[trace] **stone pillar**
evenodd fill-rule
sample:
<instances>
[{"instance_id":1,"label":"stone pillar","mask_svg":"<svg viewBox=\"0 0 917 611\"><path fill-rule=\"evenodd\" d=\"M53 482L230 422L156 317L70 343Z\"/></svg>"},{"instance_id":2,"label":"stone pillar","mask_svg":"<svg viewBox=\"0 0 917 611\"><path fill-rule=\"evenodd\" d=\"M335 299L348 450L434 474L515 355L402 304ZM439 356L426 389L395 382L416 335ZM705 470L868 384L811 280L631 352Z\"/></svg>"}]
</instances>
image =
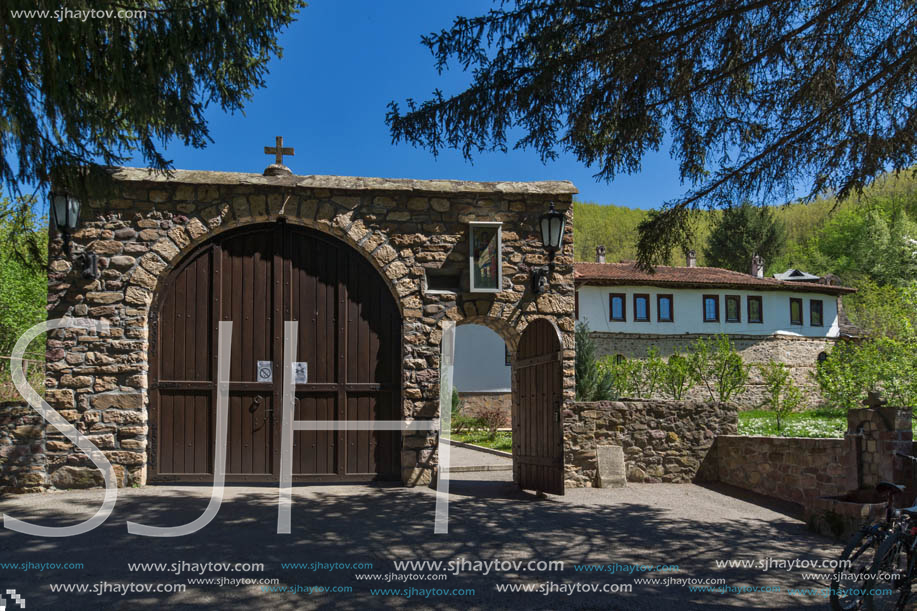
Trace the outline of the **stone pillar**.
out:
<instances>
[{"instance_id":1,"label":"stone pillar","mask_svg":"<svg viewBox=\"0 0 917 611\"><path fill-rule=\"evenodd\" d=\"M856 439L858 482L859 488L872 489L881 481L890 481L903 484L911 484L912 470L910 461L895 458L895 452L912 454L913 440L911 424L911 410L892 407L873 407L849 410L847 436Z\"/></svg>"},{"instance_id":2,"label":"stone pillar","mask_svg":"<svg viewBox=\"0 0 917 611\"><path fill-rule=\"evenodd\" d=\"M43 420L39 414L27 404L15 402L0 403L0 492L11 493L39 492L47 488L46 428Z\"/></svg>"}]
</instances>

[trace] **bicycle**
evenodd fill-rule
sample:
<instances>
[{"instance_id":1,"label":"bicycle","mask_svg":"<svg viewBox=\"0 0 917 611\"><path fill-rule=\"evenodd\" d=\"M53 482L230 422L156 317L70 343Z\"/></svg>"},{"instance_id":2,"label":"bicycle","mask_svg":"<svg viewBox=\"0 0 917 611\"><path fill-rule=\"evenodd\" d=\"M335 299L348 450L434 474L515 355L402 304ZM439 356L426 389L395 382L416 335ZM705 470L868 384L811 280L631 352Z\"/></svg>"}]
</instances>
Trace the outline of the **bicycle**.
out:
<instances>
[{"instance_id":1,"label":"bicycle","mask_svg":"<svg viewBox=\"0 0 917 611\"><path fill-rule=\"evenodd\" d=\"M865 525L858 530L848 543L842 553L837 568L831 578L830 597L831 608L835 611L851 611L863 608L866 581L881 545L892 531L898 518L893 507L895 498L904 491L904 486L888 482L880 482L876 487L876 491L886 496L886 507L883 519Z\"/></svg>"},{"instance_id":2,"label":"bicycle","mask_svg":"<svg viewBox=\"0 0 917 611\"><path fill-rule=\"evenodd\" d=\"M903 610L911 595L911 585L914 575L917 546L917 499L915 505L893 511L891 527L878 548L872 565L863 584L863 608L870 611L888 609ZM895 455L917 463L917 458L896 451Z\"/></svg>"}]
</instances>

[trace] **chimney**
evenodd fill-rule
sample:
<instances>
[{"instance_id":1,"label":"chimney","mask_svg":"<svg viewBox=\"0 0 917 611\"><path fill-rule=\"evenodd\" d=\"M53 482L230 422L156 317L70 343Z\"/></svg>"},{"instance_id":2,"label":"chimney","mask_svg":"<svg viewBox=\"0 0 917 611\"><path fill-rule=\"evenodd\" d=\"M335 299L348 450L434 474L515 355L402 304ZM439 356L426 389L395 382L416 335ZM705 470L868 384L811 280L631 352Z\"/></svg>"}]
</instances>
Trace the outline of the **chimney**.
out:
<instances>
[{"instance_id":1,"label":"chimney","mask_svg":"<svg viewBox=\"0 0 917 611\"><path fill-rule=\"evenodd\" d=\"M764 278L764 261L762 257L757 253L755 253L752 258L751 264L751 268L750 272L751 276L758 278Z\"/></svg>"},{"instance_id":2,"label":"chimney","mask_svg":"<svg viewBox=\"0 0 917 611\"><path fill-rule=\"evenodd\" d=\"M692 268L697 267L696 251L692 249L686 252L686 263L687 267Z\"/></svg>"},{"instance_id":3,"label":"chimney","mask_svg":"<svg viewBox=\"0 0 917 611\"><path fill-rule=\"evenodd\" d=\"M605 254L606 256L606 249L604 245L600 245L596 247L596 260L595 258L596 263L605 263L606 261Z\"/></svg>"}]
</instances>

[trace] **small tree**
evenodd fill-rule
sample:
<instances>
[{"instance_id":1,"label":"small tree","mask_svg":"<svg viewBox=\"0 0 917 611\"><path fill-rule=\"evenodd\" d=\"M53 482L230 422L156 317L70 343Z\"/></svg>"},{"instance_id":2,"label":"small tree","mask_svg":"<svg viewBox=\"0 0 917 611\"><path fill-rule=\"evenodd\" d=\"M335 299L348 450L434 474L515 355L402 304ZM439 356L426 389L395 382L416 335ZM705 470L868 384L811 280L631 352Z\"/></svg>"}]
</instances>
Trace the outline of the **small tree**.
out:
<instances>
[{"instance_id":1,"label":"small tree","mask_svg":"<svg viewBox=\"0 0 917 611\"><path fill-rule=\"evenodd\" d=\"M607 378L610 385L610 391L607 399L633 398L637 396L642 385L642 364L635 360L628 360L618 356L606 356L599 362L599 368Z\"/></svg>"},{"instance_id":2,"label":"small tree","mask_svg":"<svg viewBox=\"0 0 917 611\"><path fill-rule=\"evenodd\" d=\"M647 398L651 397L656 393L661 390L665 373L666 365L665 361L660 357L658 349L654 346L649 349L647 358L643 364L644 383L645 385L644 389Z\"/></svg>"},{"instance_id":3,"label":"small tree","mask_svg":"<svg viewBox=\"0 0 917 611\"><path fill-rule=\"evenodd\" d=\"M778 435L780 433L782 420L796 409L802 402L802 394L800 390L794 383L790 377L788 368L782 363L772 360L765 364L758 366L767 392L767 396L764 401L764 405L768 405L775 414Z\"/></svg>"},{"instance_id":4,"label":"small tree","mask_svg":"<svg viewBox=\"0 0 917 611\"><path fill-rule=\"evenodd\" d=\"M478 411L478 419L488 431L490 439L496 439L496 434L498 429L506 425L506 415L502 409L496 406L489 406Z\"/></svg>"},{"instance_id":5,"label":"small tree","mask_svg":"<svg viewBox=\"0 0 917 611\"><path fill-rule=\"evenodd\" d=\"M673 354L666 363L662 372L661 385L665 393L674 400L681 400L686 392L690 389L694 382L691 373L692 369L688 359L681 355L677 354Z\"/></svg>"},{"instance_id":6,"label":"small tree","mask_svg":"<svg viewBox=\"0 0 917 611\"><path fill-rule=\"evenodd\" d=\"M708 392L711 401L725 402L744 392L748 377L748 369L726 334L719 334L714 341L699 337L691 347L691 354L689 358L689 367L692 379L703 383Z\"/></svg>"},{"instance_id":7,"label":"small tree","mask_svg":"<svg viewBox=\"0 0 917 611\"><path fill-rule=\"evenodd\" d=\"M688 367L690 378L697 383L703 384L712 400L715 396L714 390L715 382L713 373L714 369L712 358L712 349L709 341L703 338L698 338L689 348L690 352L687 358Z\"/></svg>"},{"instance_id":8,"label":"small tree","mask_svg":"<svg viewBox=\"0 0 917 611\"><path fill-rule=\"evenodd\" d=\"M459 391L453 386L452 392L451 403L451 414L453 418L459 415L461 410L462 405L462 401L459 394Z\"/></svg>"},{"instance_id":9,"label":"small tree","mask_svg":"<svg viewBox=\"0 0 917 611\"><path fill-rule=\"evenodd\" d=\"M599 366L595 354L595 344L589 333L588 326L584 323L577 323L575 330L576 354L575 360L576 398L580 401L590 401L607 400L613 398L613 380L611 375L603 368Z\"/></svg>"},{"instance_id":10,"label":"small tree","mask_svg":"<svg viewBox=\"0 0 917 611\"><path fill-rule=\"evenodd\" d=\"M647 383L645 362L639 359L623 359L618 364L620 368L624 383L621 396L638 399L645 397L647 390Z\"/></svg>"},{"instance_id":11,"label":"small tree","mask_svg":"<svg viewBox=\"0 0 917 611\"><path fill-rule=\"evenodd\" d=\"M862 407L861 402L869 391L877 391L879 384L879 368L873 359L874 353L868 341L861 346L847 342L840 342L833 347L824 360L818 363L815 374L822 396L834 407L848 410Z\"/></svg>"},{"instance_id":12,"label":"small tree","mask_svg":"<svg viewBox=\"0 0 917 611\"><path fill-rule=\"evenodd\" d=\"M719 334L717 338L713 355L713 361L715 368L717 398L721 402L726 402L745 391L748 378L748 368L726 334Z\"/></svg>"}]
</instances>

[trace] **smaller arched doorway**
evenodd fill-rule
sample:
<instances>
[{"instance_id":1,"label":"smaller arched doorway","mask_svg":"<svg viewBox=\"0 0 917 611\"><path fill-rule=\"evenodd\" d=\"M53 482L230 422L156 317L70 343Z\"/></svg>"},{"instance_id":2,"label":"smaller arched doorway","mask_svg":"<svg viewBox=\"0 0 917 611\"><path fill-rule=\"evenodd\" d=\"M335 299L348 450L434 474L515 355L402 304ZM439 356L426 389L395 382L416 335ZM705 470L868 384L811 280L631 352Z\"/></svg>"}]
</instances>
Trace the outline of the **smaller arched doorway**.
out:
<instances>
[{"instance_id":1,"label":"smaller arched doorway","mask_svg":"<svg viewBox=\"0 0 917 611\"><path fill-rule=\"evenodd\" d=\"M563 358L562 349L556 328L549 320L539 319L529 324L522 335L513 365L514 386L513 445L513 457L516 480L521 488L560 495L564 494L562 409L563 399Z\"/></svg>"}]
</instances>

